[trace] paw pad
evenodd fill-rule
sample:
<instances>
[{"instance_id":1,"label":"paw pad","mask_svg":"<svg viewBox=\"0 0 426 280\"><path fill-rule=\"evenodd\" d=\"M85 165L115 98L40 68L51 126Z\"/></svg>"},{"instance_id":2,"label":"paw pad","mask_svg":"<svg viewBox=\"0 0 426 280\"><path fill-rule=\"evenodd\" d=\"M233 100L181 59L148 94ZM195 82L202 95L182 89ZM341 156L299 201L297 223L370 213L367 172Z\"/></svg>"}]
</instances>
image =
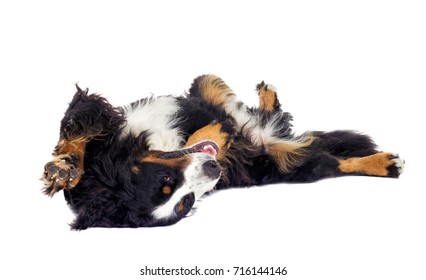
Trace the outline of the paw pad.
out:
<instances>
[{"instance_id":1,"label":"paw pad","mask_svg":"<svg viewBox=\"0 0 426 280\"><path fill-rule=\"evenodd\" d=\"M46 164L44 168L44 173L42 179L45 185L44 193L51 196L62 189L75 187L79 181L82 174L82 169L76 166L78 162L76 156L72 154L68 155L61 155L56 157L51 161Z\"/></svg>"}]
</instances>

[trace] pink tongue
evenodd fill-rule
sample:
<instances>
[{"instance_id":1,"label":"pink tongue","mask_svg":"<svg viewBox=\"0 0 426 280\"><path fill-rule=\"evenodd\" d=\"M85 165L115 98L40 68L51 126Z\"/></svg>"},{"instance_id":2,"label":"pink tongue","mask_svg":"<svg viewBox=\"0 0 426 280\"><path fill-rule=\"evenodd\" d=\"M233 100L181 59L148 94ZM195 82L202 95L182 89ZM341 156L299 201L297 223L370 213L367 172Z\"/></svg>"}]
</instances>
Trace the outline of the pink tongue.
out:
<instances>
[{"instance_id":1,"label":"pink tongue","mask_svg":"<svg viewBox=\"0 0 426 280\"><path fill-rule=\"evenodd\" d=\"M210 154L211 156L216 157L217 155L216 149L211 145L206 145L202 147L201 152Z\"/></svg>"}]
</instances>

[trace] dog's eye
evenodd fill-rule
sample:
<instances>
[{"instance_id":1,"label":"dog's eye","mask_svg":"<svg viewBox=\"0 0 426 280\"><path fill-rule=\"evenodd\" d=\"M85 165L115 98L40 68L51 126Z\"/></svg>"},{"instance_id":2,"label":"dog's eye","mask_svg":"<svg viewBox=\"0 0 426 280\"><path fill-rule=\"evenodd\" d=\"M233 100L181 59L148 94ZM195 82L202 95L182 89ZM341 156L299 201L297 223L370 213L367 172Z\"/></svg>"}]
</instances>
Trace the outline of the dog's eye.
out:
<instances>
[{"instance_id":1,"label":"dog's eye","mask_svg":"<svg viewBox=\"0 0 426 280\"><path fill-rule=\"evenodd\" d=\"M164 176L163 179L163 181L167 183L171 181L172 180L170 176Z\"/></svg>"},{"instance_id":2,"label":"dog's eye","mask_svg":"<svg viewBox=\"0 0 426 280\"><path fill-rule=\"evenodd\" d=\"M161 191L163 195L168 196L172 193L172 188L168 185L166 185L162 187Z\"/></svg>"}]
</instances>

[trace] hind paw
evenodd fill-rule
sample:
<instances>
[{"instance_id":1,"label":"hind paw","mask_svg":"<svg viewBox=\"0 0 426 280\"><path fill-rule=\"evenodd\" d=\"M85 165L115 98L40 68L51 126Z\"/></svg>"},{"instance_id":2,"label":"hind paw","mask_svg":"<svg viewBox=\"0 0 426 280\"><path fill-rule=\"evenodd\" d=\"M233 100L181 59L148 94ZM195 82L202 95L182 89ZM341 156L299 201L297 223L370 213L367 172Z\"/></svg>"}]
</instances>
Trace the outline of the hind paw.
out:
<instances>
[{"instance_id":1,"label":"hind paw","mask_svg":"<svg viewBox=\"0 0 426 280\"><path fill-rule=\"evenodd\" d=\"M271 112L279 111L281 106L277 96L277 90L274 86L270 84L267 84L263 81L256 86L256 90L259 96L259 108L266 111Z\"/></svg>"},{"instance_id":2,"label":"hind paw","mask_svg":"<svg viewBox=\"0 0 426 280\"><path fill-rule=\"evenodd\" d=\"M46 164L44 168L44 173L42 179L44 182L44 193L48 195L53 196L57 192L63 189L67 188L71 188L75 187L78 183L83 173L83 170L79 161L78 156L73 153L62 155L57 156L51 161Z\"/></svg>"},{"instance_id":3,"label":"hind paw","mask_svg":"<svg viewBox=\"0 0 426 280\"><path fill-rule=\"evenodd\" d=\"M391 162L391 164L387 167L388 173L388 177L398 178L403 172L404 170L405 161L397 154L396 153L393 153L389 154L388 158Z\"/></svg>"},{"instance_id":4,"label":"hind paw","mask_svg":"<svg viewBox=\"0 0 426 280\"><path fill-rule=\"evenodd\" d=\"M399 154L391 153L380 152L375 154L363 157L354 157L342 160L339 161L339 168L342 173L351 174L360 174L374 176L386 177L390 177L397 178L403 172L404 162L398 155Z\"/></svg>"}]
</instances>

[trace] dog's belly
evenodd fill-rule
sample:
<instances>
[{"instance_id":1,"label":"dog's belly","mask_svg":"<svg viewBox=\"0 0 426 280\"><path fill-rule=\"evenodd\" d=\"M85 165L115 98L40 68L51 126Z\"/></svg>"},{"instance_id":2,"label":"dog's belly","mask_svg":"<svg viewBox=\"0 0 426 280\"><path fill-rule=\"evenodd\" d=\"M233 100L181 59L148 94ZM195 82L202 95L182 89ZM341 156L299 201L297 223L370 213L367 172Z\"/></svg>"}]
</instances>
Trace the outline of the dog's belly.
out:
<instances>
[{"instance_id":1,"label":"dog's belly","mask_svg":"<svg viewBox=\"0 0 426 280\"><path fill-rule=\"evenodd\" d=\"M122 128L121 137L124 137L130 134L137 136L143 132L147 132L147 141L149 149L153 150L172 151L180 149L184 140L178 126L180 119L176 117L179 110L179 106L175 97L165 96L157 98L151 98L143 99L128 106L124 107L126 122L125 126Z\"/></svg>"}]
</instances>

